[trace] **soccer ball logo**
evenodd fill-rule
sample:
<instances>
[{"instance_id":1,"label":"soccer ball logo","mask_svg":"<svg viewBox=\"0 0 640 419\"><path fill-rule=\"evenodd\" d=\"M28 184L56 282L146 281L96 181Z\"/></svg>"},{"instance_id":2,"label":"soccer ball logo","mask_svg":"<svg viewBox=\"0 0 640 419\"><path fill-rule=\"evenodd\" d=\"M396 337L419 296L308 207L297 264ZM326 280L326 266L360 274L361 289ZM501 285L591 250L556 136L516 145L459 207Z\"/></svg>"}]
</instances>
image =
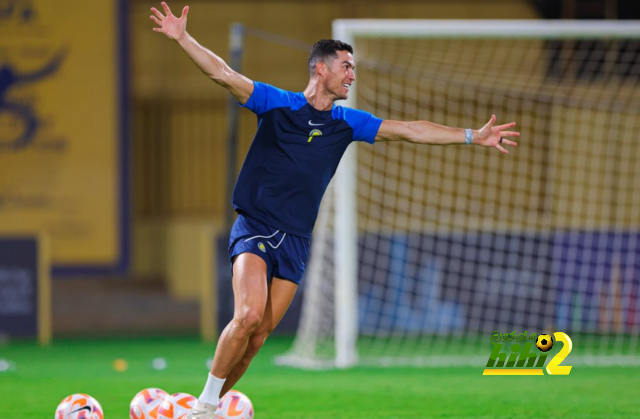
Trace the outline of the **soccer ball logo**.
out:
<instances>
[{"instance_id":1,"label":"soccer ball logo","mask_svg":"<svg viewBox=\"0 0 640 419\"><path fill-rule=\"evenodd\" d=\"M146 388L137 393L130 403L130 419L157 419L160 406L164 400L169 397L168 393L158 388Z\"/></svg>"},{"instance_id":2,"label":"soccer ball logo","mask_svg":"<svg viewBox=\"0 0 640 419\"><path fill-rule=\"evenodd\" d=\"M218 404L218 408L216 412L216 418L225 419L253 419L254 415L254 410L250 399L244 394L236 390L229 390Z\"/></svg>"},{"instance_id":3,"label":"soccer ball logo","mask_svg":"<svg viewBox=\"0 0 640 419\"><path fill-rule=\"evenodd\" d=\"M184 393L176 393L168 397L161 403L157 416L158 419L181 419L185 418L188 412L195 406L196 398L190 394Z\"/></svg>"},{"instance_id":4,"label":"soccer ball logo","mask_svg":"<svg viewBox=\"0 0 640 419\"><path fill-rule=\"evenodd\" d=\"M548 334L541 334L537 337L536 342L536 346L540 351L545 352L549 351L552 347L553 345L553 341L552 337Z\"/></svg>"},{"instance_id":5,"label":"soccer ball logo","mask_svg":"<svg viewBox=\"0 0 640 419\"><path fill-rule=\"evenodd\" d=\"M55 419L103 419L104 417L102 408L96 399L86 394L80 393L76 394L73 394L63 399L56 409Z\"/></svg>"}]
</instances>

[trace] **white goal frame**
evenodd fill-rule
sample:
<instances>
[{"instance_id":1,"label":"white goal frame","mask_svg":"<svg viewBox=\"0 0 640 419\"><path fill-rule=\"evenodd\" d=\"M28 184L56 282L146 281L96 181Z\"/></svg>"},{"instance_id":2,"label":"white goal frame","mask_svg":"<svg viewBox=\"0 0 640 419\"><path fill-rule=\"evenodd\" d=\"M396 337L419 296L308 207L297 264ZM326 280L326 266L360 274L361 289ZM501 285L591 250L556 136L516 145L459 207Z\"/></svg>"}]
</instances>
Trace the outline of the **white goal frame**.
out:
<instances>
[{"instance_id":1,"label":"white goal frame","mask_svg":"<svg viewBox=\"0 0 640 419\"><path fill-rule=\"evenodd\" d=\"M640 20L623 21L503 20L451 20L377 19L341 19L333 22L333 37L353 46L357 57L357 37L457 38L462 37L523 39L532 38L541 39L576 38L584 39L613 38L640 38ZM358 359L356 347L358 335L358 293L357 289L358 251L356 169L357 163L357 148L353 146L348 148L340 164L336 179L329 192L335 194L336 201L334 222L336 234L334 251L335 263L335 346L336 352L335 367L346 368L356 364ZM357 108L357 82L350 88L350 98L343 103L348 107Z\"/></svg>"}]
</instances>

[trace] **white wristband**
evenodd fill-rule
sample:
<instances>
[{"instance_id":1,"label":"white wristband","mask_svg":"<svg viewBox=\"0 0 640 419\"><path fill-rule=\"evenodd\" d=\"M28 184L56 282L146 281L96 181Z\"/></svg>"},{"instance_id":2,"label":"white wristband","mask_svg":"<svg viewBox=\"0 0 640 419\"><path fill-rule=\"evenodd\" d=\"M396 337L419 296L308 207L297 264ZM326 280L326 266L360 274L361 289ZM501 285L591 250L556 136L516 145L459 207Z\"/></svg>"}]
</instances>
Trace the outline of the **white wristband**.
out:
<instances>
[{"instance_id":1,"label":"white wristband","mask_svg":"<svg viewBox=\"0 0 640 419\"><path fill-rule=\"evenodd\" d=\"M465 144L469 145L472 144L473 138L473 133L472 129L465 129Z\"/></svg>"}]
</instances>

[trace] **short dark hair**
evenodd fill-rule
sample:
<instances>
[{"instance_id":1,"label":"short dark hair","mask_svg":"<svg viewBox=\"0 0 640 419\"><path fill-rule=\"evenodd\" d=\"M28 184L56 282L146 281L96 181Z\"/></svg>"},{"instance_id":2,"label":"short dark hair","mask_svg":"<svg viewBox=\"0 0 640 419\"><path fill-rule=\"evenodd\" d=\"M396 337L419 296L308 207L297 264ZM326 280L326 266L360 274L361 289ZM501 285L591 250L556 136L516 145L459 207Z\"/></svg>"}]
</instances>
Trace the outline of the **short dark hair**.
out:
<instances>
[{"instance_id":1,"label":"short dark hair","mask_svg":"<svg viewBox=\"0 0 640 419\"><path fill-rule=\"evenodd\" d=\"M308 63L308 67L310 75L314 74L317 65L321 60L327 64L326 60L329 58L334 59L338 58L337 51L347 51L353 55L353 50L352 46L342 41L330 39L321 39L314 44L311 49Z\"/></svg>"}]
</instances>

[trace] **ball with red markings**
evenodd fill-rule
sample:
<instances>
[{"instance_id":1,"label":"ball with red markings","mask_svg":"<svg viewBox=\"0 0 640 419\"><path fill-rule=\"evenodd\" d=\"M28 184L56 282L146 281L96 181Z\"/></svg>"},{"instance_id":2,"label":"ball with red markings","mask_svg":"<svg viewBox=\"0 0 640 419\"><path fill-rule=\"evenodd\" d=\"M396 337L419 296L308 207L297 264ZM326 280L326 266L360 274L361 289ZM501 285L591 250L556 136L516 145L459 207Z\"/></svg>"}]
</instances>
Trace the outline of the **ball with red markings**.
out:
<instances>
[{"instance_id":1,"label":"ball with red markings","mask_svg":"<svg viewBox=\"0 0 640 419\"><path fill-rule=\"evenodd\" d=\"M163 390L158 388L146 388L137 393L132 400L130 404L130 419L158 419L158 413L160 406L165 399L169 397L169 394Z\"/></svg>"},{"instance_id":2,"label":"ball with red markings","mask_svg":"<svg viewBox=\"0 0 640 419\"><path fill-rule=\"evenodd\" d=\"M103 419L104 417L102 407L96 399L86 394L80 393L70 395L63 399L56 409L55 415L55 419Z\"/></svg>"},{"instance_id":3,"label":"ball with red markings","mask_svg":"<svg viewBox=\"0 0 640 419\"><path fill-rule=\"evenodd\" d=\"M229 390L224 396L219 403L218 408L216 411L216 418L225 419L253 419L254 415L254 411L251 400L244 394L236 390Z\"/></svg>"},{"instance_id":4,"label":"ball with red markings","mask_svg":"<svg viewBox=\"0 0 640 419\"><path fill-rule=\"evenodd\" d=\"M184 419L189 411L195 406L197 398L187 393L176 393L168 397L162 402L158 411L157 419Z\"/></svg>"}]
</instances>

